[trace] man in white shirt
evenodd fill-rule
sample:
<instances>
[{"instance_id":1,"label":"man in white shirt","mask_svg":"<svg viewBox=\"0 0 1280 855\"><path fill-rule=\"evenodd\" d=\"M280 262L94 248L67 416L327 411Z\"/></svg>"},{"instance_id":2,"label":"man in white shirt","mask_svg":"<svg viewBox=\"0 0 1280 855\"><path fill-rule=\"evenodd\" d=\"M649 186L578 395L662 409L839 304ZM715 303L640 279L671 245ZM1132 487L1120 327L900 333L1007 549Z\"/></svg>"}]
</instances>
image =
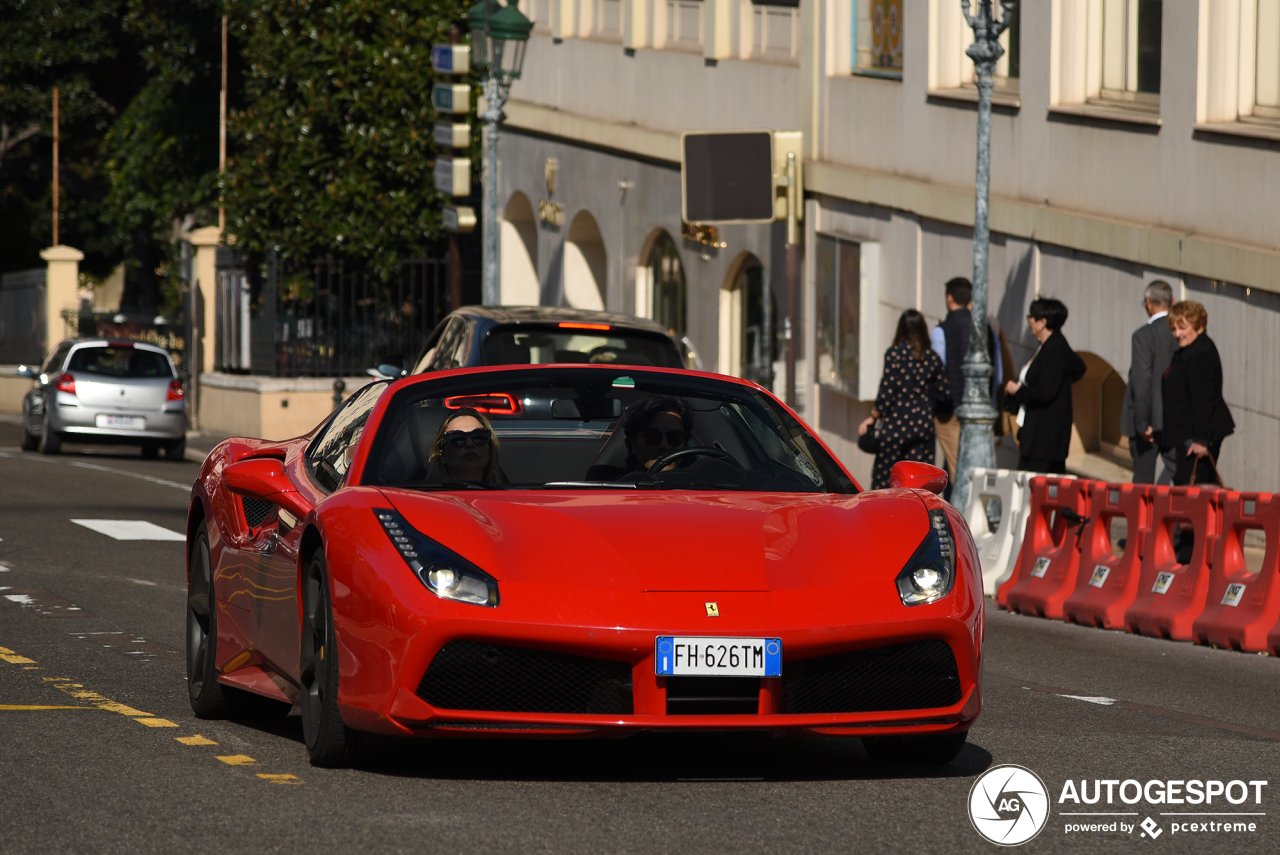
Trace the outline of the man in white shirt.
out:
<instances>
[{"instance_id":1,"label":"man in white shirt","mask_svg":"<svg viewBox=\"0 0 1280 855\"><path fill-rule=\"evenodd\" d=\"M1133 467L1133 484L1170 484L1177 465L1177 449L1171 449L1164 456L1164 466L1157 482L1156 475L1156 459L1161 456L1161 434L1163 425L1162 378L1179 346L1167 323L1167 314L1173 303L1173 293L1169 283L1155 279L1145 288L1143 304L1149 320L1132 334L1129 378L1123 402L1120 426L1121 433L1128 438Z\"/></svg>"}]
</instances>

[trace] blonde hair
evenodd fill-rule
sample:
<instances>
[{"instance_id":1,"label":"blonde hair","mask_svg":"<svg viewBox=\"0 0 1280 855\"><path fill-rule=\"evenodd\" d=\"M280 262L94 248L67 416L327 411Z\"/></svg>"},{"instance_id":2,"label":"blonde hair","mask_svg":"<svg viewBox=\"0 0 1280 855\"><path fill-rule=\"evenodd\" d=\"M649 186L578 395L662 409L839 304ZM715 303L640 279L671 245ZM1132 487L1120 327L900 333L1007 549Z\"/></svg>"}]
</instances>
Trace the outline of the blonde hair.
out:
<instances>
[{"instance_id":1,"label":"blonde hair","mask_svg":"<svg viewBox=\"0 0 1280 855\"><path fill-rule=\"evenodd\" d=\"M1194 301L1182 301L1173 305L1169 310L1167 317L1169 325L1173 329L1175 319L1181 318L1193 329L1200 333L1207 329L1207 311L1203 305Z\"/></svg>"},{"instance_id":2,"label":"blonde hair","mask_svg":"<svg viewBox=\"0 0 1280 855\"><path fill-rule=\"evenodd\" d=\"M482 482L488 484L501 484L501 477L499 463L499 445L497 436L486 416L476 409L469 407L464 407L450 413L442 422L431 445L427 468L426 481L433 482L452 480L441 457L445 442L445 436L451 423L464 416L469 416L479 421L490 433L489 460L482 474Z\"/></svg>"}]
</instances>

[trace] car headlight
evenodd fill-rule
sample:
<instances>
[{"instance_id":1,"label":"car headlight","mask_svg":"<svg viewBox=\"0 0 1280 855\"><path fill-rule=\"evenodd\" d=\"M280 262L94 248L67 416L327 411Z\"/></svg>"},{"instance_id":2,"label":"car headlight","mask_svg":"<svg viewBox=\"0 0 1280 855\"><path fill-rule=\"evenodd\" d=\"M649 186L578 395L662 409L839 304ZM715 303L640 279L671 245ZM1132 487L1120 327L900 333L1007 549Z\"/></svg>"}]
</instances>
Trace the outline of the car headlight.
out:
<instances>
[{"instance_id":1,"label":"car headlight","mask_svg":"<svg viewBox=\"0 0 1280 855\"><path fill-rule=\"evenodd\" d=\"M461 556L413 529L398 512L387 509L375 509L375 513L386 534L411 569L428 590L444 599L492 607L499 605L499 592L496 580Z\"/></svg>"},{"instance_id":2,"label":"car headlight","mask_svg":"<svg viewBox=\"0 0 1280 855\"><path fill-rule=\"evenodd\" d=\"M956 550L954 536L944 510L929 510L930 531L896 579L898 592L904 605L910 606L934 602L950 593L954 585L956 573Z\"/></svg>"}]
</instances>

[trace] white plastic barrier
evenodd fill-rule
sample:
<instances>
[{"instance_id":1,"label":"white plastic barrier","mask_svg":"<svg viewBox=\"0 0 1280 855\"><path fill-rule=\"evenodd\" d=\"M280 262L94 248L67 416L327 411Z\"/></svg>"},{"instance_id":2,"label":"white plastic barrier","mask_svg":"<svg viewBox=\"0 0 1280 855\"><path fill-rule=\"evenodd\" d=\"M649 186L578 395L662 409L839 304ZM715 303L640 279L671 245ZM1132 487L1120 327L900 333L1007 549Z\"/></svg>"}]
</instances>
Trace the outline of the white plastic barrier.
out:
<instances>
[{"instance_id":1,"label":"white plastic barrier","mask_svg":"<svg viewBox=\"0 0 1280 855\"><path fill-rule=\"evenodd\" d=\"M971 473L971 484L967 506L963 512L974 538L981 564L984 588L986 596L994 596L997 587L1011 575L1018 557L1025 528L1028 508L1028 480L1034 473L1002 469L974 468ZM990 530L987 509L992 500L999 502L999 522L994 532Z\"/></svg>"}]
</instances>

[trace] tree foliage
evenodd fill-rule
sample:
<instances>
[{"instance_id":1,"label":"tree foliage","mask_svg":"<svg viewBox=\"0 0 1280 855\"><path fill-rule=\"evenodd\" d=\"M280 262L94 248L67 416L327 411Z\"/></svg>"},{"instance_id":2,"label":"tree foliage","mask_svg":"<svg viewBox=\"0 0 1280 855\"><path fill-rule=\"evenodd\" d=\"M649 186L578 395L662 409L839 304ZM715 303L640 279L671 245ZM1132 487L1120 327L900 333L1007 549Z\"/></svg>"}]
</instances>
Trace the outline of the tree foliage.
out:
<instances>
[{"instance_id":1,"label":"tree foliage","mask_svg":"<svg viewBox=\"0 0 1280 855\"><path fill-rule=\"evenodd\" d=\"M274 246L300 260L336 252L389 274L402 256L423 250L441 234L440 209L445 199L434 190L432 128L437 117L431 103L431 43L448 41L450 27L463 19L464 5L450 0L339 0L327 5L278 0L230 0L245 69L244 109L234 115L235 144L227 191L231 229L245 247L258 252Z\"/></svg>"}]
</instances>

